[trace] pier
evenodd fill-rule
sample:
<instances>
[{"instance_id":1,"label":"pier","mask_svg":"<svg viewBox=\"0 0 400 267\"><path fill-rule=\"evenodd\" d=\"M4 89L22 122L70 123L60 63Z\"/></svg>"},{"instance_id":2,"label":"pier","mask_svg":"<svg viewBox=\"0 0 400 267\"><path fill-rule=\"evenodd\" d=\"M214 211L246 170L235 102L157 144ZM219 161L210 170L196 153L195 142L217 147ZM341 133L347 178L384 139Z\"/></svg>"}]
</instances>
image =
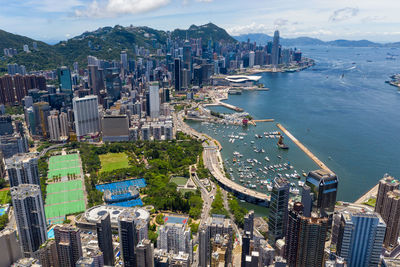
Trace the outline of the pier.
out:
<instances>
[{"instance_id":1,"label":"pier","mask_svg":"<svg viewBox=\"0 0 400 267\"><path fill-rule=\"evenodd\" d=\"M242 108L240 108L230 104L224 103L226 102L221 102L220 100L216 100L216 102L212 104L206 104L203 106L222 106L235 111L238 112L242 112L245 110Z\"/></svg>"},{"instance_id":2,"label":"pier","mask_svg":"<svg viewBox=\"0 0 400 267\"><path fill-rule=\"evenodd\" d=\"M320 160L306 147L296 138L284 127L279 123L277 123L277 127L287 136L308 156L322 169L326 170L329 172L334 173Z\"/></svg>"},{"instance_id":3,"label":"pier","mask_svg":"<svg viewBox=\"0 0 400 267\"><path fill-rule=\"evenodd\" d=\"M276 120L272 119L262 119L258 120L251 120L254 122L273 122Z\"/></svg>"}]
</instances>

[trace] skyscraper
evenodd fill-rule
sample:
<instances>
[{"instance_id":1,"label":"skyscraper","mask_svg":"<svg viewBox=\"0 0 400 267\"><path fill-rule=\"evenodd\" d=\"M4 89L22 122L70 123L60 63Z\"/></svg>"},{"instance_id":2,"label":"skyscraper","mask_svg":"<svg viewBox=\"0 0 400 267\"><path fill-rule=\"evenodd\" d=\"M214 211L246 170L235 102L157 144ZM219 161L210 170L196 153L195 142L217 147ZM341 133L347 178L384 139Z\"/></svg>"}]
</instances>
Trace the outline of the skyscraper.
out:
<instances>
[{"instance_id":1,"label":"skyscraper","mask_svg":"<svg viewBox=\"0 0 400 267\"><path fill-rule=\"evenodd\" d=\"M272 60L272 64L275 69L278 66L279 62L279 56L280 58L279 51L280 51L279 46L279 32L277 29L274 33L272 48L272 54L271 52Z\"/></svg>"},{"instance_id":2,"label":"skyscraper","mask_svg":"<svg viewBox=\"0 0 400 267\"><path fill-rule=\"evenodd\" d=\"M23 184L31 184L40 185L40 181L38 169L38 159L32 155L28 154L17 154L12 157L6 160L7 170L9 178L10 187L14 187Z\"/></svg>"},{"instance_id":3,"label":"skyscraper","mask_svg":"<svg viewBox=\"0 0 400 267\"><path fill-rule=\"evenodd\" d=\"M66 94L72 96L73 93L72 88L72 82L70 69L64 66L60 68L58 68L57 73L61 92Z\"/></svg>"},{"instance_id":4,"label":"skyscraper","mask_svg":"<svg viewBox=\"0 0 400 267\"><path fill-rule=\"evenodd\" d=\"M121 51L120 57L121 59L121 64L124 70L124 71L128 71L128 57L126 51Z\"/></svg>"},{"instance_id":5,"label":"skyscraper","mask_svg":"<svg viewBox=\"0 0 400 267\"><path fill-rule=\"evenodd\" d=\"M250 248L250 243L251 239L250 232L246 231L248 232L245 231L243 236L242 239L242 244L241 261L241 267L245 267L249 264L246 264L246 258L250 256L250 261L251 263Z\"/></svg>"},{"instance_id":6,"label":"skyscraper","mask_svg":"<svg viewBox=\"0 0 400 267\"><path fill-rule=\"evenodd\" d=\"M118 224L119 236L121 256L122 256L124 267L136 267L135 249L137 242L136 227L134 219L135 219L134 215L128 212L122 212L118 218Z\"/></svg>"},{"instance_id":7,"label":"skyscraper","mask_svg":"<svg viewBox=\"0 0 400 267\"><path fill-rule=\"evenodd\" d=\"M271 195L270 206L270 210L268 224L269 229L268 234L268 241L272 246L277 239L284 237L287 220L288 212L289 188L289 184L287 180L283 178L274 178L274 184L273 189Z\"/></svg>"},{"instance_id":8,"label":"skyscraper","mask_svg":"<svg viewBox=\"0 0 400 267\"><path fill-rule=\"evenodd\" d=\"M98 239L98 244L101 251L103 252L104 262L105 265L110 265L110 266L114 265L114 253L112 235L110 216L108 212L106 213L100 217L96 224L97 235Z\"/></svg>"},{"instance_id":9,"label":"skyscraper","mask_svg":"<svg viewBox=\"0 0 400 267\"><path fill-rule=\"evenodd\" d=\"M160 114L160 102L159 87L158 82L152 82L149 87L150 95L149 94L150 104L150 117L153 118L158 118Z\"/></svg>"},{"instance_id":10,"label":"skyscraper","mask_svg":"<svg viewBox=\"0 0 400 267\"><path fill-rule=\"evenodd\" d=\"M392 177L386 174L379 182L379 186L377 196L375 208L375 212L376 212L382 215L382 213L384 206L384 200L386 196L387 192L392 191L396 189L399 189L399 182Z\"/></svg>"},{"instance_id":11,"label":"skyscraper","mask_svg":"<svg viewBox=\"0 0 400 267\"><path fill-rule=\"evenodd\" d=\"M395 190L387 192L384 201L383 209L381 215L387 226L385 234L384 245L386 249L391 250L398 245L398 240L400 228L400 190L396 189Z\"/></svg>"},{"instance_id":12,"label":"skyscraper","mask_svg":"<svg viewBox=\"0 0 400 267\"><path fill-rule=\"evenodd\" d=\"M61 112L59 116L60 128L60 132L61 136L67 137L69 133L68 118L67 114L65 112Z\"/></svg>"},{"instance_id":13,"label":"skyscraper","mask_svg":"<svg viewBox=\"0 0 400 267\"><path fill-rule=\"evenodd\" d=\"M15 218L17 225L19 238L24 256L29 257L39 249L40 245L46 241L47 237L46 224L43 201L42 200L41 191L39 185L27 184L21 184L11 188L10 192L11 192L12 203L14 208Z\"/></svg>"},{"instance_id":14,"label":"skyscraper","mask_svg":"<svg viewBox=\"0 0 400 267\"><path fill-rule=\"evenodd\" d=\"M249 66L250 68L254 67L255 63L255 53L254 51L250 51L249 54Z\"/></svg>"},{"instance_id":15,"label":"skyscraper","mask_svg":"<svg viewBox=\"0 0 400 267\"><path fill-rule=\"evenodd\" d=\"M90 88L92 94L95 95L99 96L102 89L104 89L104 83L101 74L97 65L88 65L89 74L88 75L89 81L88 79L89 87Z\"/></svg>"},{"instance_id":16,"label":"skyscraper","mask_svg":"<svg viewBox=\"0 0 400 267\"><path fill-rule=\"evenodd\" d=\"M82 248L81 243L80 230L72 226L68 225L57 225L54 229L54 236L55 236L57 252L60 266L70 267L74 267L76 263L82 255Z\"/></svg>"},{"instance_id":17,"label":"skyscraper","mask_svg":"<svg viewBox=\"0 0 400 267\"><path fill-rule=\"evenodd\" d=\"M379 266L380 261L380 257L382 250L382 246L385 234L386 226L379 214L367 212L365 213L350 213L346 211L341 214L339 230L339 234L336 246L338 256L344 258L348 267L367 266Z\"/></svg>"},{"instance_id":18,"label":"skyscraper","mask_svg":"<svg viewBox=\"0 0 400 267\"><path fill-rule=\"evenodd\" d=\"M181 60L179 58L175 58L174 61L174 79L175 91L180 91L181 89L181 82L182 84L181 77Z\"/></svg>"},{"instance_id":19,"label":"skyscraper","mask_svg":"<svg viewBox=\"0 0 400 267\"><path fill-rule=\"evenodd\" d=\"M174 254L178 254L179 252L183 252L187 253L191 255L192 253L192 245L190 228L188 227L187 223L170 223L168 222L163 225L159 227L159 235L157 241L157 248L162 249L168 251L173 251Z\"/></svg>"},{"instance_id":20,"label":"skyscraper","mask_svg":"<svg viewBox=\"0 0 400 267\"><path fill-rule=\"evenodd\" d=\"M298 244L296 262L295 266L302 267L323 267L324 257L325 241L327 236L328 224L328 218L306 217L301 217L300 221L300 225L298 235Z\"/></svg>"},{"instance_id":21,"label":"skyscraper","mask_svg":"<svg viewBox=\"0 0 400 267\"><path fill-rule=\"evenodd\" d=\"M76 134L79 142L82 137L88 134L97 134L100 130L100 121L98 107L98 97L93 95L89 95L82 98L73 98L73 106L75 121Z\"/></svg>"},{"instance_id":22,"label":"skyscraper","mask_svg":"<svg viewBox=\"0 0 400 267\"><path fill-rule=\"evenodd\" d=\"M154 267L154 247L150 240L146 239L140 241L137 246L136 249L136 258L137 266Z\"/></svg>"},{"instance_id":23,"label":"skyscraper","mask_svg":"<svg viewBox=\"0 0 400 267\"><path fill-rule=\"evenodd\" d=\"M329 216L333 214L336 201L336 197L338 184L338 180L335 174L323 169L319 169L321 170L310 171L306 179L306 185L309 186L313 195L313 205L312 210L318 214L323 217Z\"/></svg>"},{"instance_id":24,"label":"skyscraper","mask_svg":"<svg viewBox=\"0 0 400 267\"><path fill-rule=\"evenodd\" d=\"M301 218L303 214L303 205L297 201L289 211L288 214L287 230L286 228L285 241L286 244L285 249L285 257L289 266L296 266L297 252L298 247L300 224Z\"/></svg>"},{"instance_id":25,"label":"skyscraper","mask_svg":"<svg viewBox=\"0 0 400 267\"><path fill-rule=\"evenodd\" d=\"M313 196L311 192L311 188L305 184L304 184L302 188L302 193L301 202L304 208L303 209L303 215L306 217L311 217L311 214L313 202Z\"/></svg>"},{"instance_id":26,"label":"skyscraper","mask_svg":"<svg viewBox=\"0 0 400 267\"><path fill-rule=\"evenodd\" d=\"M245 233L248 232L250 233L250 238L253 239L254 229L254 210L251 210L245 215L244 220L244 231Z\"/></svg>"},{"instance_id":27,"label":"skyscraper","mask_svg":"<svg viewBox=\"0 0 400 267\"><path fill-rule=\"evenodd\" d=\"M189 41L187 40L185 40L183 47L183 68L187 69L190 73L191 69L191 46Z\"/></svg>"}]
</instances>

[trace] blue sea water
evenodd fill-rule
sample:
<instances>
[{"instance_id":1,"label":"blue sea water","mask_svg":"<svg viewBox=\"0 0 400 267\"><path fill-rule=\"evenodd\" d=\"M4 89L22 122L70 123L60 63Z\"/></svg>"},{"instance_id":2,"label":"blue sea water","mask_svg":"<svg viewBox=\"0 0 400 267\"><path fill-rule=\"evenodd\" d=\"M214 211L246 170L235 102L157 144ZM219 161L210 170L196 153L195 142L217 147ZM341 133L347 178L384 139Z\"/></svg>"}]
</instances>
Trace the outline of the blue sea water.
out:
<instances>
[{"instance_id":1,"label":"blue sea water","mask_svg":"<svg viewBox=\"0 0 400 267\"><path fill-rule=\"evenodd\" d=\"M400 49L380 48L347 48L318 46L320 47L302 47L303 54L316 60L316 66L303 71L292 73L263 73L261 81L270 91L245 92L241 95L230 95L227 103L242 107L256 119L273 118L284 126L330 168L338 175L339 183L338 200L354 201L373 186L386 172L400 179L400 95L398 89L383 82L391 75L400 71L400 57L396 60L386 60L387 53L400 54ZM316 166L295 151L291 159L297 169L309 171ZM246 146L238 147L223 140L220 134L214 136L224 145L223 156L227 157L233 149L238 151L247 150ZM272 128L271 123L260 123L250 131L260 133ZM202 131L208 131L204 125L191 123L195 128Z\"/></svg>"}]
</instances>

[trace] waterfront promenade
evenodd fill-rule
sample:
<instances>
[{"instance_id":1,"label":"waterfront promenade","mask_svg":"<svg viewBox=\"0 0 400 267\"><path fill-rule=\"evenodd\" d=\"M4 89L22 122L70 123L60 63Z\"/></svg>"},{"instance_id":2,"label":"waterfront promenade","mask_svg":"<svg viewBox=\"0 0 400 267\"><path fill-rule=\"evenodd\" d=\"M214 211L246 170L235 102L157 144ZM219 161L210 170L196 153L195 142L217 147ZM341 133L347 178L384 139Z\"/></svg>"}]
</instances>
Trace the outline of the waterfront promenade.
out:
<instances>
[{"instance_id":1,"label":"waterfront promenade","mask_svg":"<svg viewBox=\"0 0 400 267\"><path fill-rule=\"evenodd\" d=\"M360 204L362 204L366 202L371 198L373 197L377 197L377 195L379 187L379 183L377 184L364 194L358 199L353 203Z\"/></svg>"},{"instance_id":2,"label":"waterfront promenade","mask_svg":"<svg viewBox=\"0 0 400 267\"><path fill-rule=\"evenodd\" d=\"M296 138L284 127L279 123L277 123L277 127L287 136L308 156L322 169L326 170L329 172L334 173L320 160L306 147Z\"/></svg>"}]
</instances>

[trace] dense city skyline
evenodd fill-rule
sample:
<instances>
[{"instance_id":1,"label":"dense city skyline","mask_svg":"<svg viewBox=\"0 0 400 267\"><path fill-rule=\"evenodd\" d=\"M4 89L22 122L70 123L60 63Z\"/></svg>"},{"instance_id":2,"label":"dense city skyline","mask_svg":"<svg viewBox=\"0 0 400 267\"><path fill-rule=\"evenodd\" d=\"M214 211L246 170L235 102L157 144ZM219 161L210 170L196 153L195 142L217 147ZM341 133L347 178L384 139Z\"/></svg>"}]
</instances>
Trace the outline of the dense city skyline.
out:
<instances>
[{"instance_id":1,"label":"dense city skyline","mask_svg":"<svg viewBox=\"0 0 400 267\"><path fill-rule=\"evenodd\" d=\"M279 28L285 37L309 36L323 40L348 39L352 40L365 39L377 42L394 42L400 40L400 33L398 29L400 22L396 12L400 7L400 3L392 0L377 1L348 1L342 0L333 2L323 1L270 1L263 3L253 0L244 4L240 1L210 0L182 0L177 1L167 0L103 0L99 1L87 0L70 0L59 3L51 0L43 1L21 1L10 3L2 0L3 7L0 13L1 29L51 43L55 43L101 27L119 25L147 26L162 30L173 30L177 28L187 28L193 24L206 24L210 21L224 28L233 36L250 33L263 33L272 35L274 30Z\"/></svg>"}]
</instances>

